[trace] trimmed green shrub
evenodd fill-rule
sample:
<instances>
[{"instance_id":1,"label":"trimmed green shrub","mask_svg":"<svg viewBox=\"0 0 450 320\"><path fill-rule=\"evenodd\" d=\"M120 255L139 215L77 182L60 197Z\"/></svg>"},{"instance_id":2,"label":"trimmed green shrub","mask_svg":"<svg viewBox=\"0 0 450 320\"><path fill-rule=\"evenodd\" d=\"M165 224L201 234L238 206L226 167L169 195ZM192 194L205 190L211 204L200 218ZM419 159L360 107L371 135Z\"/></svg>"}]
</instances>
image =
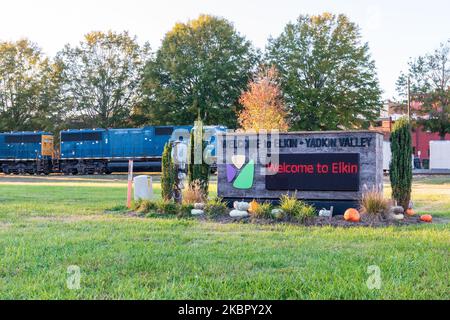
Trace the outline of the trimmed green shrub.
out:
<instances>
[{"instance_id":1,"label":"trimmed green shrub","mask_svg":"<svg viewBox=\"0 0 450 320\"><path fill-rule=\"evenodd\" d=\"M191 216L191 210L194 209L194 205L192 204L182 204L178 206L178 212L177 217L182 218L186 218Z\"/></svg>"},{"instance_id":2,"label":"trimmed green shrub","mask_svg":"<svg viewBox=\"0 0 450 320\"><path fill-rule=\"evenodd\" d=\"M227 213L227 207L226 203L222 200L222 198L217 197L212 199L211 199L206 202L204 210L205 214L209 216L214 216L223 215Z\"/></svg>"},{"instance_id":3,"label":"trimmed green shrub","mask_svg":"<svg viewBox=\"0 0 450 320\"><path fill-rule=\"evenodd\" d=\"M138 211L142 203L142 199L139 199L135 201L132 204L131 210L132 209L134 211Z\"/></svg>"},{"instance_id":4,"label":"trimmed green shrub","mask_svg":"<svg viewBox=\"0 0 450 320\"><path fill-rule=\"evenodd\" d=\"M304 222L308 219L313 217L317 215L316 209L312 206L305 203L301 201L299 201L301 204L301 208L298 213L296 217L296 219L302 222Z\"/></svg>"},{"instance_id":5,"label":"trimmed green shrub","mask_svg":"<svg viewBox=\"0 0 450 320\"><path fill-rule=\"evenodd\" d=\"M169 142L167 142L164 147L164 150L162 155L161 164L161 195L164 200L168 201L172 199L174 195L175 175L176 174L175 169L171 155L172 151L172 144Z\"/></svg>"},{"instance_id":6,"label":"trimmed green shrub","mask_svg":"<svg viewBox=\"0 0 450 320\"><path fill-rule=\"evenodd\" d=\"M138 209L137 208L137 212L144 213L155 213L157 209L157 204L155 201L147 200L142 200Z\"/></svg>"},{"instance_id":7,"label":"trimmed green shrub","mask_svg":"<svg viewBox=\"0 0 450 320\"><path fill-rule=\"evenodd\" d=\"M173 201L161 200L156 203L157 211L158 214L177 215L179 211L179 206Z\"/></svg>"},{"instance_id":8,"label":"trimmed green shrub","mask_svg":"<svg viewBox=\"0 0 450 320\"><path fill-rule=\"evenodd\" d=\"M271 212L272 210L272 205L269 203L262 203L257 206L255 212L251 215L257 218L261 218L268 219L272 218Z\"/></svg>"},{"instance_id":9,"label":"trimmed green shrub","mask_svg":"<svg viewBox=\"0 0 450 320\"><path fill-rule=\"evenodd\" d=\"M405 116L396 121L393 128L390 139L392 156L390 166L390 178L392 189L392 198L407 211L411 197L412 179L412 149L411 126L410 122Z\"/></svg>"},{"instance_id":10,"label":"trimmed green shrub","mask_svg":"<svg viewBox=\"0 0 450 320\"><path fill-rule=\"evenodd\" d=\"M283 211L285 216L289 219L301 222L305 222L307 219L316 215L316 210L313 206L309 205L302 201L297 199L296 196L283 195L280 199L280 207Z\"/></svg>"},{"instance_id":11,"label":"trimmed green shrub","mask_svg":"<svg viewBox=\"0 0 450 320\"><path fill-rule=\"evenodd\" d=\"M297 209L297 203L298 201L296 197L295 196L283 195L282 195L280 199L280 209L282 209L285 215L290 216L294 216Z\"/></svg>"},{"instance_id":12,"label":"trimmed green shrub","mask_svg":"<svg viewBox=\"0 0 450 320\"><path fill-rule=\"evenodd\" d=\"M204 131L201 125L199 126L196 121L197 127L191 131L189 146L189 155L188 172L187 176L188 180L188 184L191 185L194 183L199 183L205 198L207 198L208 192L209 183L210 165L205 162L203 158L203 154L207 145L203 138ZM195 164L195 149L200 147L202 158L202 164ZM195 145L195 134L200 131L202 133L200 134L202 146Z\"/></svg>"}]
</instances>

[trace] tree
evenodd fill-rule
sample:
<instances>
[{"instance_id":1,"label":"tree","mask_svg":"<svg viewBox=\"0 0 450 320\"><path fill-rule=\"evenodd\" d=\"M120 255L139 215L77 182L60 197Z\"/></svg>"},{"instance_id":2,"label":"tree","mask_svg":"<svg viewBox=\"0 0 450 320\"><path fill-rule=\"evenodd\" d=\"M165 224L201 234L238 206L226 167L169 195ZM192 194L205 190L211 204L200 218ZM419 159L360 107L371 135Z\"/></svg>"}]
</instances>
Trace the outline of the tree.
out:
<instances>
[{"instance_id":1,"label":"tree","mask_svg":"<svg viewBox=\"0 0 450 320\"><path fill-rule=\"evenodd\" d=\"M148 43L141 47L134 38L129 36L128 32L114 33L110 31L106 33L100 32L92 32L85 35L84 40L76 47L67 46L57 54L57 60L63 69L63 99L69 120L72 126L106 127L120 127L128 123L133 108L139 104L141 97L139 84L141 80L143 68L150 55Z\"/></svg>"},{"instance_id":2,"label":"tree","mask_svg":"<svg viewBox=\"0 0 450 320\"><path fill-rule=\"evenodd\" d=\"M204 139L204 132L202 122L199 120L194 123L196 124L190 135L190 139L188 147L189 148L188 165L188 183L190 187L195 183L199 184L206 200L208 195L210 166L203 158L204 153L207 143ZM201 158L201 163L196 163L196 152L199 158Z\"/></svg>"},{"instance_id":3,"label":"tree","mask_svg":"<svg viewBox=\"0 0 450 320\"><path fill-rule=\"evenodd\" d=\"M143 88L147 98L146 102L139 114L147 114L146 122L154 124L182 124L191 123L195 121L199 112L203 121L208 124L222 124L232 127L236 126L235 112L240 109L238 102L240 93L245 89L248 80L257 61L257 56L249 41L236 32L231 23L224 19L206 15L201 15L198 19L176 24L165 36L154 60L149 62L145 70Z\"/></svg>"},{"instance_id":4,"label":"tree","mask_svg":"<svg viewBox=\"0 0 450 320\"><path fill-rule=\"evenodd\" d=\"M409 68L406 74L402 72L397 82L397 90L405 105L407 102L407 82L409 77L411 82L410 87L411 95L411 99L421 104L421 110L416 110L419 116L418 123L422 125L427 130L438 133L441 139L444 140L446 135L450 133L450 119L449 115L450 109L450 38L446 43L442 43L433 53L424 55L408 62Z\"/></svg>"},{"instance_id":5,"label":"tree","mask_svg":"<svg viewBox=\"0 0 450 320\"><path fill-rule=\"evenodd\" d=\"M391 145L392 159L390 165L390 178L392 189L392 198L401 206L406 210L408 209L411 196L412 172L412 150L411 125L409 121L406 117L404 117L395 122L390 139Z\"/></svg>"},{"instance_id":6,"label":"tree","mask_svg":"<svg viewBox=\"0 0 450 320\"><path fill-rule=\"evenodd\" d=\"M57 65L53 64L43 54L37 45L25 39L14 42L0 42L0 131L21 130L44 130L53 131L58 120L60 113L58 109L57 99L59 87L59 80L60 70Z\"/></svg>"},{"instance_id":7,"label":"tree","mask_svg":"<svg viewBox=\"0 0 450 320\"><path fill-rule=\"evenodd\" d=\"M278 73L275 67L263 67L258 73L254 80L250 82L248 90L241 95L240 102L245 108L238 114L239 122L242 128L246 130L252 129L257 130L264 129L268 130L273 129L278 129L282 131L287 131L288 127L286 120L286 113L282 94L278 82Z\"/></svg>"},{"instance_id":8,"label":"tree","mask_svg":"<svg viewBox=\"0 0 450 320\"><path fill-rule=\"evenodd\" d=\"M175 174L175 169L172 158L172 146L171 142L167 142L164 147L161 162L161 195L164 200L168 201L172 199L174 195Z\"/></svg>"},{"instance_id":9,"label":"tree","mask_svg":"<svg viewBox=\"0 0 450 320\"><path fill-rule=\"evenodd\" d=\"M370 57L368 43L362 43L359 28L344 15L335 15L328 13L316 16L301 15L295 23L289 23L279 37L269 40L266 58L270 64L275 64L281 74L281 84L289 111L291 127L296 130L323 130L365 127L379 116L381 105L380 97L381 93L375 69L375 63Z\"/></svg>"}]
</instances>

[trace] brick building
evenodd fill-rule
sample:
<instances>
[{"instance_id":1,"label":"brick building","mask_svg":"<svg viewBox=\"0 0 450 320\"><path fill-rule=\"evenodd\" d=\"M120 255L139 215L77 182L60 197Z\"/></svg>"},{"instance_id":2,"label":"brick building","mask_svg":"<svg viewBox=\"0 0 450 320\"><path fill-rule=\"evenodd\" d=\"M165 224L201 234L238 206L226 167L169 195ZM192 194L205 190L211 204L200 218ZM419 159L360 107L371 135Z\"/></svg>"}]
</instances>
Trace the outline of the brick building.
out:
<instances>
[{"instance_id":1,"label":"brick building","mask_svg":"<svg viewBox=\"0 0 450 320\"><path fill-rule=\"evenodd\" d=\"M430 157L430 151L429 142L435 140L441 140L440 136L436 133L432 133L425 130L422 126L418 126L412 129L412 142L414 157L419 159L422 164L426 165ZM372 129L383 133L385 141L389 141L390 135L393 125L397 119L406 115L407 113L404 107L394 103L388 102L381 114L380 118ZM420 110L420 104L413 102L411 106L412 114L412 118L416 119L419 117L414 111ZM446 134L445 140L450 140L450 134Z\"/></svg>"}]
</instances>

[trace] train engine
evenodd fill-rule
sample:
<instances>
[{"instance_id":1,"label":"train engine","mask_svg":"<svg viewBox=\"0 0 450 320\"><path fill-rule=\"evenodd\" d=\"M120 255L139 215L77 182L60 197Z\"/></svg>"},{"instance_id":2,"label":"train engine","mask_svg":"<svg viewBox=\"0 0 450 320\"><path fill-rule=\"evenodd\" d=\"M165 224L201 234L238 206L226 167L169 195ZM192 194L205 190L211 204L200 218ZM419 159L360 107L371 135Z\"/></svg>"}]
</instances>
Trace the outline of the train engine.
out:
<instances>
[{"instance_id":1,"label":"train engine","mask_svg":"<svg viewBox=\"0 0 450 320\"><path fill-rule=\"evenodd\" d=\"M114 172L126 171L128 166L128 160L134 160L134 170L137 172L159 170L161 162L161 157L165 143L170 140L174 133L178 131L184 131L184 135L188 135L192 126L149 126L142 128L108 129L92 129L68 130L60 132L60 171L64 174L78 174L82 175L91 174L107 174Z\"/></svg>"},{"instance_id":2,"label":"train engine","mask_svg":"<svg viewBox=\"0 0 450 320\"><path fill-rule=\"evenodd\" d=\"M53 134L46 132L38 132L18 132L0 133L0 168L3 173L8 174L48 174L52 172L54 147L53 146Z\"/></svg>"}]
</instances>

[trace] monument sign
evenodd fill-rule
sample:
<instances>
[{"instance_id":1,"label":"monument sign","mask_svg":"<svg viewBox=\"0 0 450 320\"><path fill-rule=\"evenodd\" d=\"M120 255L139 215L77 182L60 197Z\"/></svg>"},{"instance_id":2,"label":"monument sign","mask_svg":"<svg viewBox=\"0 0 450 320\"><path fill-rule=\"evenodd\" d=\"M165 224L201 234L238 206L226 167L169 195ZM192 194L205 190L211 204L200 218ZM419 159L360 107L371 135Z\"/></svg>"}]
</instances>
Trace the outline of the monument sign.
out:
<instances>
[{"instance_id":1,"label":"monument sign","mask_svg":"<svg viewBox=\"0 0 450 320\"><path fill-rule=\"evenodd\" d=\"M350 207L355 207L363 192L383 189L383 134L371 131L326 131L324 132L293 132L265 135L253 133L225 133L218 136L218 155L217 159L218 175L218 196L230 201L239 200L252 200L276 202L283 194L295 194L299 198L315 205L317 209L333 207L336 214L340 214Z\"/></svg>"}]
</instances>

